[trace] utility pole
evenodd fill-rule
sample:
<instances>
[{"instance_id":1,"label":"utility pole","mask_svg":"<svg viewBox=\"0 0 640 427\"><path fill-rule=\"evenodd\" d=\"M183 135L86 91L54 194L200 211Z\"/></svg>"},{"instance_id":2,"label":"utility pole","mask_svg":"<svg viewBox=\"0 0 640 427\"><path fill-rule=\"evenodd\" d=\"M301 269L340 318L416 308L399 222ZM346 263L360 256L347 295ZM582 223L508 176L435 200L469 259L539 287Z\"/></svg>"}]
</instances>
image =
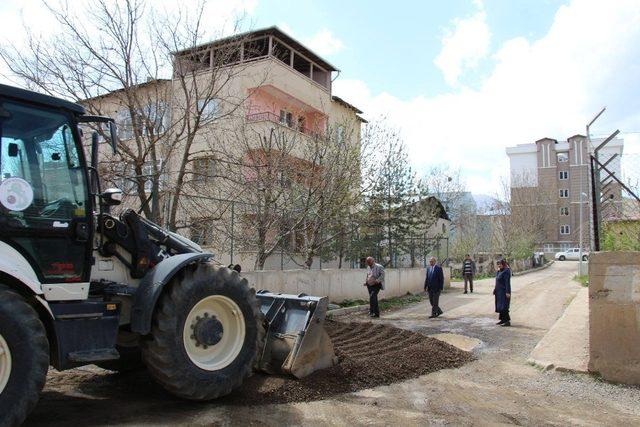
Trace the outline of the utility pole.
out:
<instances>
[{"instance_id":1,"label":"utility pole","mask_svg":"<svg viewBox=\"0 0 640 427\"><path fill-rule=\"evenodd\" d=\"M584 163L582 160L582 153L581 151L580 180L580 191L579 195L580 201L579 206L580 206L579 235L579 269L578 274L583 276L583 207L582 199L583 200L584 175L586 174L582 170ZM590 135L590 126L603 114L607 107L603 107L596 115L586 126L587 150L588 155L591 155L592 149ZM593 221L591 221L590 232L590 247L591 251L594 251L594 243L595 239ZM592 196L591 204L593 207L596 202ZM595 179L599 180L599 174L596 174Z\"/></svg>"}]
</instances>

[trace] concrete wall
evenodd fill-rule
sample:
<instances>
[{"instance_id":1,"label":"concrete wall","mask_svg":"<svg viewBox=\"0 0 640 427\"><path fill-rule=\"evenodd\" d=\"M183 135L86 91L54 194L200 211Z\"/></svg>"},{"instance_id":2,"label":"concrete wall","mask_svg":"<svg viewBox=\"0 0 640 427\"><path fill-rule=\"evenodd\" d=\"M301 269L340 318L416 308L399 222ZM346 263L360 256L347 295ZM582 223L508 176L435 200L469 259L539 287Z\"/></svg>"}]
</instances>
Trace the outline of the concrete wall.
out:
<instances>
[{"instance_id":1,"label":"concrete wall","mask_svg":"<svg viewBox=\"0 0 640 427\"><path fill-rule=\"evenodd\" d=\"M600 252L591 255L589 261L589 326L590 352L589 371L600 373L605 380L630 384L640 384L640 252Z\"/></svg>"},{"instance_id":2,"label":"concrete wall","mask_svg":"<svg viewBox=\"0 0 640 427\"><path fill-rule=\"evenodd\" d=\"M331 302L338 303L348 299L368 299L367 290L363 285L366 277L366 269L349 270L341 269L324 269L322 270L299 270L242 272L242 276L248 279L251 286L257 289L266 289L275 293L284 293L295 294L304 293L317 296L328 296ZM385 290L380 293L379 298L387 298L404 295L408 293L418 293L423 291L424 282L426 271L422 268L406 268L402 269L387 269L385 273ZM450 275L448 269L445 269L445 288L450 287Z\"/></svg>"}]
</instances>

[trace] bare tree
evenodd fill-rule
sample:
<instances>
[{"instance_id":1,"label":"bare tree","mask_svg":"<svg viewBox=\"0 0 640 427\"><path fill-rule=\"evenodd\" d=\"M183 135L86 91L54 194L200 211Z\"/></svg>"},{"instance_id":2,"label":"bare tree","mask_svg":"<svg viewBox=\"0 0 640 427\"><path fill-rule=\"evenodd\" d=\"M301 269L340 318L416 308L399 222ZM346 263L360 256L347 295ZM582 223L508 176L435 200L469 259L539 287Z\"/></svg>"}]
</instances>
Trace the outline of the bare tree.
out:
<instances>
[{"instance_id":1,"label":"bare tree","mask_svg":"<svg viewBox=\"0 0 640 427\"><path fill-rule=\"evenodd\" d=\"M498 201L496 208L499 220L494 222L493 237L495 252L514 259L525 259L532 255L537 244L543 241L546 231L555 226L551 220L555 211L555 195L552 190L531 185L533 178L525 173L517 176L512 176L510 185L505 180L502 185L502 194L497 197Z\"/></svg>"},{"instance_id":2,"label":"bare tree","mask_svg":"<svg viewBox=\"0 0 640 427\"><path fill-rule=\"evenodd\" d=\"M210 144L206 150L215 157L215 173L218 179L212 187L217 211L216 218L210 222L214 234L227 240L233 239L240 251L255 253L255 269L264 269L267 259L279 248L283 248L293 231L305 217L296 211L302 205L301 196L294 188L315 177L310 161L300 156L299 148L304 139L298 133L267 122L263 125L249 122L241 115L217 135L218 144ZM187 208L192 211L198 209L192 205Z\"/></svg>"},{"instance_id":3,"label":"bare tree","mask_svg":"<svg viewBox=\"0 0 640 427\"><path fill-rule=\"evenodd\" d=\"M120 130L119 155L104 162L101 167L108 181L123 187L135 199L129 204L140 207L145 216L174 230L187 226L181 219L180 208L193 163L201 153L196 144L204 133L233 115L244 102L246 94L233 93L229 88L231 82L243 69L242 65L226 66L236 62L240 46L245 42L241 37L229 38L227 43L216 48L200 47L205 38L213 35L204 29L204 3L199 4L196 11L183 9L172 17L139 0L115 1L95 0L86 4L82 18L66 4L53 6L48 2L43 3L59 27L59 33L47 40L38 39L27 27L27 49L6 45L0 49L0 58L5 62L15 78L32 88L54 95L81 102L91 114L115 116ZM235 22L233 32L237 31L239 21Z\"/></svg>"},{"instance_id":4,"label":"bare tree","mask_svg":"<svg viewBox=\"0 0 640 427\"><path fill-rule=\"evenodd\" d=\"M315 257L322 254L323 247L332 247L331 243L340 236L343 240L347 232L346 221L356 209L361 196L361 150L369 148L370 140L364 140L364 147L359 140L358 127L353 123L340 123L341 132L337 132L331 127L326 136L306 139L302 147L303 157L309 162L305 171L297 171L307 174L307 179L297 184L295 190L300 196L296 214L300 218L299 225L294 231L292 250L303 255L302 265L310 269ZM340 257L340 254L329 253L329 258Z\"/></svg>"}]
</instances>

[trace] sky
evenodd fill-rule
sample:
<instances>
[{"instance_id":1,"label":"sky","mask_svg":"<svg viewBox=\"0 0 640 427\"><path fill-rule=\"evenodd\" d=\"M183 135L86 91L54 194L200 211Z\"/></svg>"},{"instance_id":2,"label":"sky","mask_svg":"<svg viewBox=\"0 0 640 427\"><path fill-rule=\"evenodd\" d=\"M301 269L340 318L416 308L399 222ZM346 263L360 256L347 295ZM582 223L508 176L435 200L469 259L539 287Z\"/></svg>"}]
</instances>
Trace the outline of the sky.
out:
<instances>
[{"instance_id":1,"label":"sky","mask_svg":"<svg viewBox=\"0 0 640 427\"><path fill-rule=\"evenodd\" d=\"M390 125L398 128L405 139L413 166L419 174L435 164L460 169L467 188L475 193L495 194L508 174L507 146L528 143L547 137L563 140L577 133L584 134L586 125L604 105L608 109L591 128L593 136L606 136L619 128L625 140L625 153L640 153L640 2L636 0L452 0L446 1L312 0L209 0L206 11L210 28L228 27L234 16L242 15L245 30L276 25L341 70L333 84L333 92L364 111L367 119L374 120L384 117ZM23 21L40 31L56 31L38 0L4 0L0 5L5 24L0 30L0 42L18 43L24 32ZM171 10L175 1L155 0L155 4Z\"/></svg>"}]
</instances>

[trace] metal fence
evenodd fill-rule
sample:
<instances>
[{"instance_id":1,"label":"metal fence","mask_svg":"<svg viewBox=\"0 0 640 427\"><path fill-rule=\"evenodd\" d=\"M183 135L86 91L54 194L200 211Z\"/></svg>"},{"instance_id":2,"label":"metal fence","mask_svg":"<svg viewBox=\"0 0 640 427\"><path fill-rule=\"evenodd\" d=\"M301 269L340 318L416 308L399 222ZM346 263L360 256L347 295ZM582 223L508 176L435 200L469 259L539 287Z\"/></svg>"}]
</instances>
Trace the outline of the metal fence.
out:
<instances>
[{"instance_id":1,"label":"metal fence","mask_svg":"<svg viewBox=\"0 0 640 427\"><path fill-rule=\"evenodd\" d=\"M194 212L181 232L214 254L216 260L222 264L240 264L244 270L262 269L267 270L284 270L306 268L316 269L329 268L364 268L366 257L371 256L388 268L425 267L430 257L435 256L439 263L446 263L449 257L449 239L446 235L432 237L420 236L398 238L393 236L390 246L385 233L366 232L357 224L350 223L342 224L344 232L336 232L341 224L324 224L326 231L318 237L322 243L315 248L309 267L308 251L310 235L304 233L304 226L296 223L294 216L289 212L274 210L266 215L260 205L228 200L207 198L207 203L198 202L198 208L187 207L189 212ZM262 235L257 225L259 220L264 220L264 215L272 217ZM260 268L260 241L266 253Z\"/></svg>"},{"instance_id":2,"label":"metal fence","mask_svg":"<svg viewBox=\"0 0 640 427\"><path fill-rule=\"evenodd\" d=\"M618 135L617 131L595 148L590 158L591 164L591 219L592 249L597 251L604 250L640 250L640 175L640 154L603 154L605 146Z\"/></svg>"}]
</instances>

